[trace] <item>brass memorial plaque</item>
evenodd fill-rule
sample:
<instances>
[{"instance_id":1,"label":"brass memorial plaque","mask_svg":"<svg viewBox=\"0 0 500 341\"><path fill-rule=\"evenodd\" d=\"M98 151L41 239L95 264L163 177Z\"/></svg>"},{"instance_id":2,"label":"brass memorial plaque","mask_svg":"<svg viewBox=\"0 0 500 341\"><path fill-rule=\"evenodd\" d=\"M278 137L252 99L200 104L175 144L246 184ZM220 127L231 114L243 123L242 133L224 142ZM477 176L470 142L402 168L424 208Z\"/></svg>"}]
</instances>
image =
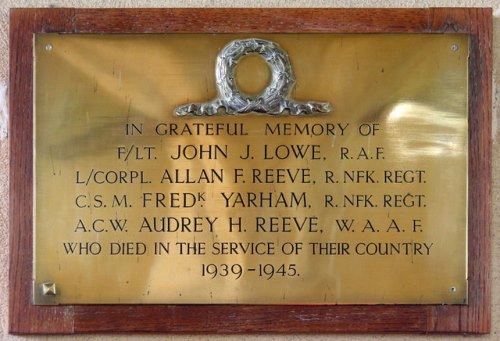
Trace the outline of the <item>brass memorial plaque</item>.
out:
<instances>
[{"instance_id":1,"label":"brass memorial plaque","mask_svg":"<svg viewBox=\"0 0 500 341\"><path fill-rule=\"evenodd\" d=\"M152 303L191 304L467 304L467 258L468 36L451 34L245 34L84 35L35 34L35 147L34 269L33 292L35 304Z\"/></svg>"}]
</instances>

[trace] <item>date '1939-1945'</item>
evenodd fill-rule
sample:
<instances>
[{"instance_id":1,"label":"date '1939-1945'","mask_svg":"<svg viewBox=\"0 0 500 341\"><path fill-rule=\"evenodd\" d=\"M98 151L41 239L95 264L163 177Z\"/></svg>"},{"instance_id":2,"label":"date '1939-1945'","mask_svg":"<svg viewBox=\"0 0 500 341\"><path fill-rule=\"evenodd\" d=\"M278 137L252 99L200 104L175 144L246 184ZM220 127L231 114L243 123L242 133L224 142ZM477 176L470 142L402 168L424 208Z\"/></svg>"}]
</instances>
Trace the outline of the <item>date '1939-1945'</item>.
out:
<instances>
[{"instance_id":1,"label":"date '1939-1945'","mask_svg":"<svg viewBox=\"0 0 500 341\"><path fill-rule=\"evenodd\" d=\"M268 281L274 277L296 277L300 276L296 268L296 264L281 264L277 265L271 264L259 264L255 267L246 267L246 268L239 264L202 264L202 277L208 277L213 280L217 277L221 277L234 276L234 279L238 279L242 277L244 273L255 273L257 276L266 278Z\"/></svg>"}]
</instances>

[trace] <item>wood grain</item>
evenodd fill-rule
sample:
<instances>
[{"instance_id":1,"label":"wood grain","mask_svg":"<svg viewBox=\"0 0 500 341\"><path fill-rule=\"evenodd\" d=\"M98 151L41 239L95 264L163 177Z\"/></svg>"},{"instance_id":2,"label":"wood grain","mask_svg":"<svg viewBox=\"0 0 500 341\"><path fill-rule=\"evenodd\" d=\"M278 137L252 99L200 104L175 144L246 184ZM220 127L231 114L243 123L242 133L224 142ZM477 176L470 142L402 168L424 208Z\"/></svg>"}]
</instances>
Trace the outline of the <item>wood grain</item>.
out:
<instances>
[{"instance_id":1,"label":"wood grain","mask_svg":"<svg viewBox=\"0 0 500 341\"><path fill-rule=\"evenodd\" d=\"M488 333L490 329L491 195L491 133L492 9L473 8L435 9L12 9L10 16L10 219L10 274L9 329L11 333L66 334L96 332L150 332L221 333L276 332L285 333L308 332L372 333L376 332L455 333ZM95 305L31 306L33 171L32 163L33 121L33 34L37 32L94 33L225 33L261 32L274 33L296 32L367 33L427 33L460 32L470 35L469 125L469 304L465 306L409 305L374 306L360 305L326 306L187 305Z\"/></svg>"},{"instance_id":2,"label":"wood grain","mask_svg":"<svg viewBox=\"0 0 500 341\"><path fill-rule=\"evenodd\" d=\"M433 331L444 332L452 329L460 332L468 332L472 330L479 333L489 332L491 323L490 312L491 308L490 277L491 249L491 159L492 143L491 139L492 97L491 87L492 81L492 18L491 11L478 9L451 9L447 11L435 11L431 22L433 31L442 32L468 32L470 37L469 80L469 156L468 183L469 189L468 212L468 245L469 255L468 272L469 286L468 290L469 304L465 306L436 306L433 310Z\"/></svg>"},{"instance_id":3,"label":"wood grain","mask_svg":"<svg viewBox=\"0 0 500 341\"><path fill-rule=\"evenodd\" d=\"M161 33L165 32L178 33L233 33L256 32L276 33L317 32L333 32L340 33L357 32L361 33L374 32L425 32L429 30L429 9L344 9L340 10L322 9L259 9L111 9L104 11L98 9L76 10L75 15L75 31L81 33Z\"/></svg>"},{"instance_id":4,"label":"wood grain","mask_svg":"<svg viewBox=\"0 0 500 341\"><path fill-rule=\"evenodd\" d=\"M15 333L68 333L73 331L72 307L43 307L31 305L32 267L32 244L33 174L33 106L32 102L33 84L33 32L54 32L71 30L71 10L63 9L52 9L50 10L11 10L10 17L10 89L9 107L11 112L10 121L10 237L9 308L9 331Z\"/></svg>"}]
</instances>

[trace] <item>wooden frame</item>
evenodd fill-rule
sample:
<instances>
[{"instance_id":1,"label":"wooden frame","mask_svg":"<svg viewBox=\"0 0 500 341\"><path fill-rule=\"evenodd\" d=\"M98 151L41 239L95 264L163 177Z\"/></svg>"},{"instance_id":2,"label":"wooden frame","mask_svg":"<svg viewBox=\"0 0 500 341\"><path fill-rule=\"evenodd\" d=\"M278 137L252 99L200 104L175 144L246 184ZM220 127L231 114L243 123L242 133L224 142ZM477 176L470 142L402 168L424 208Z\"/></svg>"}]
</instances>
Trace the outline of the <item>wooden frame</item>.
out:
<instances>
[{"instance_id":1,"label":"wooden frame","mask_svg":"<svg viewBox=\"0 0 500 341\"><path fill-rule=\"evenodd\" d=\"M479 8L439 8L435 9L11 9L10 17L10 270L9 329L11 333L66 334L96 332L158 332L221 333L270 332L292 333L303 332L381 333L386 332L443 333L488 333L490 329L490 248L491 184L492 10ZM230 305L83 305L35 306L31 304L32 255L33 155L33 35L37 32L91 33L191 33L256 32L283 33L287 32L382 33L466 33L470 36L469 87L469 194L468 200L469 304L464 306L420 305L278 306Z\"/></svg>"}]
</instances>

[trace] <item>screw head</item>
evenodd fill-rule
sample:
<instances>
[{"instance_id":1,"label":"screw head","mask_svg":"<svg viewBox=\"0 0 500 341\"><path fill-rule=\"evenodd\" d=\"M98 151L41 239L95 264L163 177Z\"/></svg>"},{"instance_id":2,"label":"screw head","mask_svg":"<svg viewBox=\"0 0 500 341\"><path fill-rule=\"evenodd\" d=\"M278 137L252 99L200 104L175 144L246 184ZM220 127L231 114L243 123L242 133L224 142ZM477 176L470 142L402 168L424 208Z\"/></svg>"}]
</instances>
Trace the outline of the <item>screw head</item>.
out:
<instances>
[{"instance_id":1,"label":"screw head","mask_svg":"<svg viewBox=\"0 0 500 341\"><path fill-rule=\"evenodd\" d=\"M46 283L42 283L41 288L42 294L45 296L54 296L57 294L56 285L56 284L52 282L48 282Z\"/></svg>"},{"instance_id":2,"label":"screw head","mask_svg":"<svg viewBox=\"0 0 500 341\"><path fill-rule=\"evenodd\" d=\"M45 45L45 46L46 51L50 51L49 52L53 50L53 45L52 45L49 43Z\"/></svg>"},{"instance_id":3,"label":"screw head","mask_svg":"<svg viewBox=\"0 0 500 341\"><path fill-rule=\"evenodd\" d=\"M455 293L457 290L457 288L455 287L451 287L450 290L451 293Z\"/></svg>"},{"instance_id":4,"label":"screw head","mask_svg":"<svg viewBox=\"0 0 500 341\"><path fill-rule=\"evenodd\" d=\"M458 51L459 47L458 45L454 43L455 44L452 44L450 48L452 49L450 50L454 52Z\"/></svg>"}]
</instances>

